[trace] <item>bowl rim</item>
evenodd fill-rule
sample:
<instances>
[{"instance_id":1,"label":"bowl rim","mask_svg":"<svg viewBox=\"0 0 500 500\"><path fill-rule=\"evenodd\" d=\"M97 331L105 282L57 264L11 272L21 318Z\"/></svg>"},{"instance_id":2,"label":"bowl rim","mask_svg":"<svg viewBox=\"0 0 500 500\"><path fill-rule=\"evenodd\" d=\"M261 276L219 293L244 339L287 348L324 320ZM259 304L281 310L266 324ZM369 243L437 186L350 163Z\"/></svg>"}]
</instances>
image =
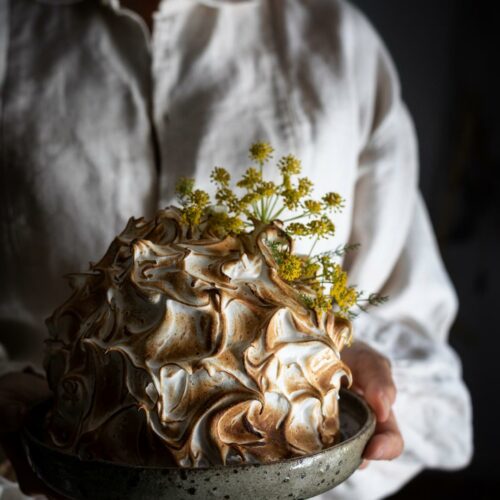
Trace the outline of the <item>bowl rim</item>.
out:
<instances>
[{"instance_id":1,"label":"bowl rim","mask_svg":"<svg viewBox=\"0 0 500 500\"><path fill-rule=\"evenodd\" d=\"M364 398L360 395L346 388L340 388L340 401L344 398L353 400L362 407L366 415L366 419L361 427L356 433L341 441L321 450L311 454L302 455L290 458L263 463L244 463L220 465L216 465L204 467L193 467L146 465L129 465L125 463L112 461L101 459L86 459L79 456L57 448L48 444L40 439L30 428L33 421L41 412L47 413L52 398L39 403L33 407L29 413L21 430L21 436L25 447L30 448L32 443L50 452L65 456L70 459L92 464L110 466L129 469L148 470L164 470L193 472L200 471L208 471L232 468L251 468L267 466L271 466L277 464L296 463L319 456L338 448L345 446L354 440L367 433L373 433L375 426L375 416L372 410Z\"/></svg>"}]
</instances>

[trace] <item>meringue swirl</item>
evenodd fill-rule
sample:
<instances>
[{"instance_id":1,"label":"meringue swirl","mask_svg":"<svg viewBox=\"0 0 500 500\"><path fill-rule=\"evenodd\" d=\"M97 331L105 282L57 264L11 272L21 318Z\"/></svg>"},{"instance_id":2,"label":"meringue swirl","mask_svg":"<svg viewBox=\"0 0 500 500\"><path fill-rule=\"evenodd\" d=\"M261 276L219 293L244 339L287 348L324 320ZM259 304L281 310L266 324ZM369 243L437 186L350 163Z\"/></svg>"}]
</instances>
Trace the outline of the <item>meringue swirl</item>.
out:
<instances>
[{"instance_id":1,"label":"meringue swirl","mask_svg":"<svg viewBox=\"0 0 500 500\"><path fill-rule=\"evenodd\" d=\"M97 458L139 465L169 465L192 467L239 463L262 463L314 453L333 444L339 436L338 394L343 376L352 381L349 369L342 363L339 353L352 333L350 323L329 313L319 315L305 306L298 291L279 278L266 241L280 240L292 245L277 223L258 226L250 233L220 239L200 227L191 232L180 223L180 211L173 207L158 212L152 221L131 218L123 232L116 237L100 262L91 265L89 272L69 276L73 294L47 321L50 334L44 363L55 400L46 422L50 444L86 458Z\"/></svg>"}]
</instances>

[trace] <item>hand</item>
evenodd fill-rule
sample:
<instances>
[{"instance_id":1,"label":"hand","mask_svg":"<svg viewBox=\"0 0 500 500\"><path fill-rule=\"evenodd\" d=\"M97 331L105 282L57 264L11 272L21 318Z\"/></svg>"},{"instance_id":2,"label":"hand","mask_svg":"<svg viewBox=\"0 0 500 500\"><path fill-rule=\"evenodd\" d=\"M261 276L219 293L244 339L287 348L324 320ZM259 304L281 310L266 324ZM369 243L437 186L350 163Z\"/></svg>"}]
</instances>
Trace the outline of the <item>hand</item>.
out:
<instances>
[{"instance_id":1,"label":"hand","mask_svg":"<svg viewBox=\"0 0 500 500\"><path fill-rule=\"evenodd\" d=\"M0 378L0 443L15 470L21 490L27 495L42 494L54 499L61 499L62 497L48 488L35 474L29 464L21 442L19 431L21 430L25 416L33 405L52 397L46 379L32 373L19 372L7 374Z\"/></svg>"},{"instance_id":2,"label":"hand","mask_svg":"<svg viewBox=\"0 0 500 500\"><path fill-rule=\"evenodd\" d=\"M396 398L396 388L392 376L390 363L388 359L363 342L356 342L350 347L345 349L342 353L342 359L351 369L353 376L353 383L352 390L363 396L374 411L377 421L375 432L365 449L363 456L364 460L360 468L368 466L368 460L391 460L397 458L403 452L404 444L403 439L398 427L392 408Z\"/></svg>"}]
</instances>

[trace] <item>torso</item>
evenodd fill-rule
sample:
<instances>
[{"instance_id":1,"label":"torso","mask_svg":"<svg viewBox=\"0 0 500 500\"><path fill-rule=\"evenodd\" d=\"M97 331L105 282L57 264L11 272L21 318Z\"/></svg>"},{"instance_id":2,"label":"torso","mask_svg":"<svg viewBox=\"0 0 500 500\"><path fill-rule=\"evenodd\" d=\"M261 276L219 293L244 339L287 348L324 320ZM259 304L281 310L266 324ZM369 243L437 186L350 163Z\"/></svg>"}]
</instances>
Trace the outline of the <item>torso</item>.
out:
<instances>
[{"instance_id":1,"label":"torso","mask_svg":"<svg viewBox=\"0 0 500 500\"><path fill-rule=\"evenodd\" d=\"M3 128L4 154L0 201L2 208L2 262L1 323L20 321L43 333L43 320L69 293L62 275L87 269L87 262L97 260L130 216L151 216L157 208L171 204L177 177L193 175L202 186L210 189L209 172L214 165L224 165L236 177L248 167L247 148L255 140L265 139L275 147L275 158L292 152L302 159L307 174L323 192L335 190L351 201L355 182L359 148L358 115L338 31L319 27L325 15L341 25L342 21L337 2L321 2L322 8L312 9L297 1L246 2L230 5L211 6L195 1L161 3L150 41L135 19L89 1L59 8L29 0L10 2L11 15L8 63L3 88ZM345 242L349 234L351 208L349 204L337 224L337 242ZM325 242L326 249L337 243ZM155 152L155 135L159 150Z\"/></svg>"}]
</instances>

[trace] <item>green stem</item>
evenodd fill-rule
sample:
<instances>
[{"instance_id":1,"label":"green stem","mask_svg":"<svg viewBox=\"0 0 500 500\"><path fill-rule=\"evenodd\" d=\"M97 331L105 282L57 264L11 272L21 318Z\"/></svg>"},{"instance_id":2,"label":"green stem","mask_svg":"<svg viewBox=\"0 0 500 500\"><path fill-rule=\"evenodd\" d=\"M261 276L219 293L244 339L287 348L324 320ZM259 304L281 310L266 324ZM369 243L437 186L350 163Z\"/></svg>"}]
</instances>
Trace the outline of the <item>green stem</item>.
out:
<instances>
[{"instance_id":1,"label":"green stem","mask_svg":"<svg viewBox=\"0 0 500 500\"><path fill-rule=\"evenodd\" d=\"M274 196L274 199L272 204L270 208L269 218L272 220L276 219L274 212L277 202L279 199L280 198L276 195L272 195Z\"/></svg>"},{"instance_id":2,"label":"green stem","mask_svg":"<svg viewBox=\"0 0 500 500\"><path fill-rule=\"evenodd\" d=\"M264 215L264 203L263 196L260 200L260 219L263 223L264 221L263 219ZM263 162L259 162L259 167L261 179L263 182Z\"/></svg>"},{"instance_id":3,"label":"green stem","mask_svg":"<svg viewBox=\"0 0 500 500\"><path fill-rule=\"evenodd\" d=\"M263 221L264 223L268 223L269 221L269 211L270 197L266 197L266 198L264 201L264 206Z\"/></svg>"},{"instance_id":4,"label":"green stem","mask_svg":"<svg viewBox=\"0 0 500 500\"><path fill-rule=\"evenodd\" d=\"M283 205L274 216L273 218L276 219L278 218L280 214L284 211L286 207L284 206Z\"/></svg>"},{"instance_id":5,"label":"green stem","mask_svg":"<svg viewBox=\"0 0 500 500\"><path fill-rule=\"evenodd\" d=\"M308 257L310 257L315 247L315 246L319 239L319 237L317 236L313 243L308 255Z\"/></svg>"},{"instance_id":6,"label":"green stem","mask_svg":"<svg viewBox=\"0 0 500 500\"><path fill-rule=\"evenodd\" d=\"M289 222L300 219L301 218L311 215L310 212L304 212L303 214L293 217L284 220L281 222Z\"/></svg>"},{"instance_id":7,"label":"green stem","mask_svg":"<svg viewBox=\"0 0 500 500\"><path fill-rule=\"evenodd\" d=\"M259 220L261 220L261 216L259 212L259 210L256 204L257 203L253 203L252 205L254 213L255 218Z\"/></svg>"},{"instance_id":8,"label":"green stem","mask_svg":"<svg viewBox=\"0 0 500 500\"><path fill-rule=\"evenodd\" d=\"M266 218L267 222L270 222L275 219L275 217L273 213L278 199L277 195L273 195L267 198L266 213Z\"/></svg>"}]
</instances>

